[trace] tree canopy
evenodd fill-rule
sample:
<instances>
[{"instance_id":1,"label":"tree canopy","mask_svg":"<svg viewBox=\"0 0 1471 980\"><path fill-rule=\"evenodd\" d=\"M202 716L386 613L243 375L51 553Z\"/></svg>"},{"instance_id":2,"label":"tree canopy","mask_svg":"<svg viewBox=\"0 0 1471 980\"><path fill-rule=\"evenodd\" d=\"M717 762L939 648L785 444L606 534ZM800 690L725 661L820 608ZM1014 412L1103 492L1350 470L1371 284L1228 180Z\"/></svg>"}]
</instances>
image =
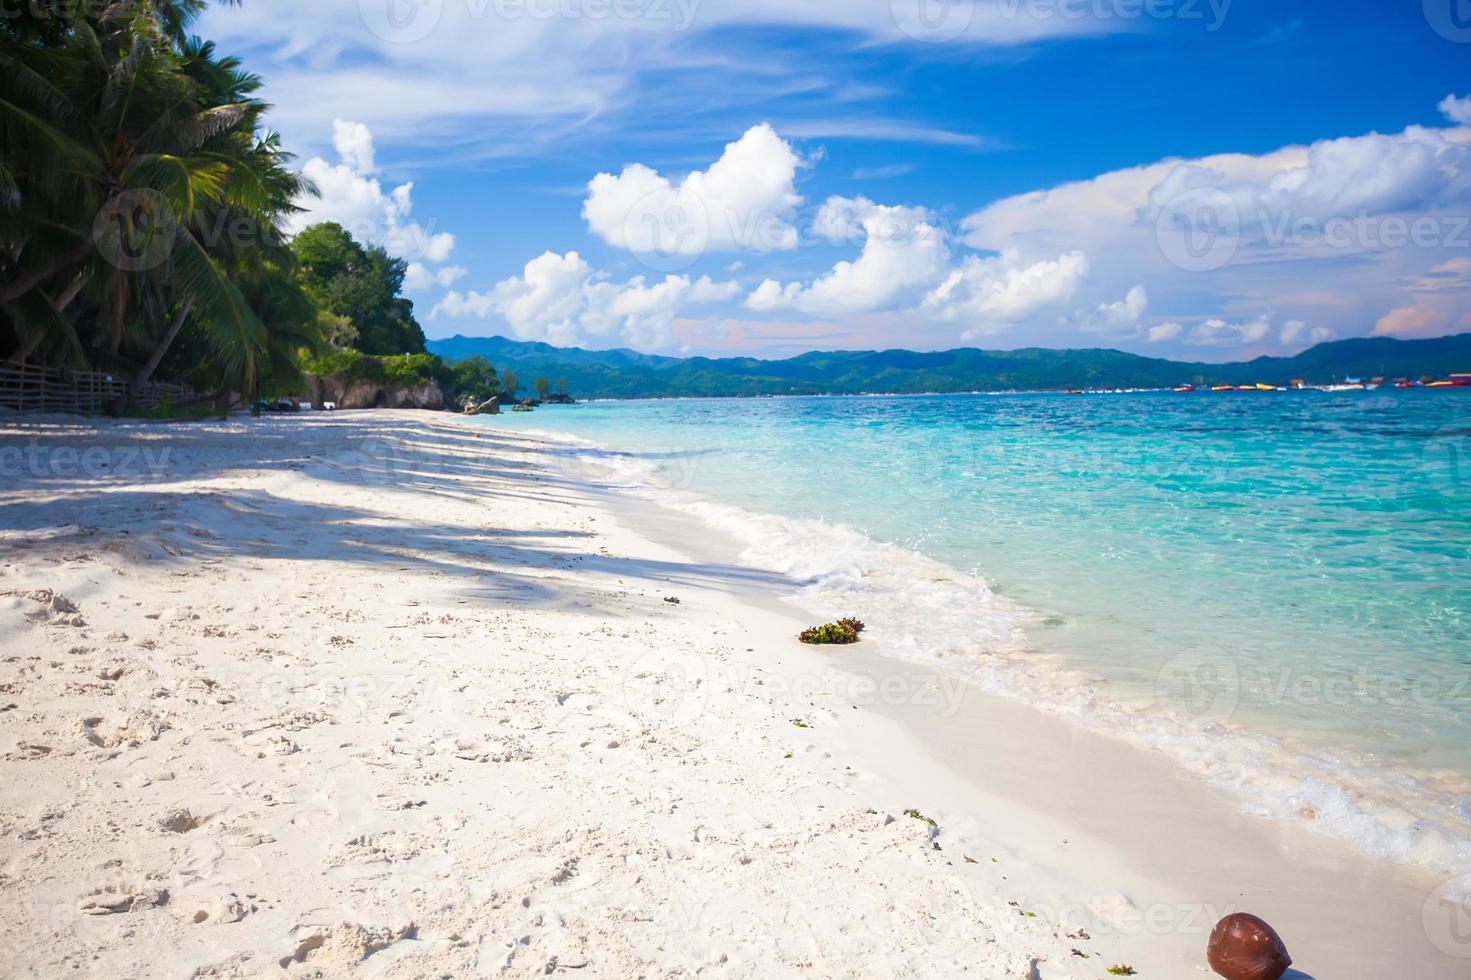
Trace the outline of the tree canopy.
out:
<instances>
[{"instance_id":1,"label":"tree canopy","mask_svg":"<svg viewBox=\"0 0 1471 980\"><path fill-rule=\"evenodd\" d=\"M390 255L379 246L362 246L336 222L324 222L302 230L292 242L302 286L319 308L347 319L356 334L350 345L368 355L416 354L425 352L425 335L414 317L412 303L400 295L408 263Z\"/></svg>"},{"instance_id":2,"label":"tree canopy","mask_svg":"<svg viewBox=\"0 0 1471 980\"><path fill-rule=\"evenodd\" d=\"M200 383L243 391L265 382L292 383L299 349L317 346L316 313L293 276L294 257L284 246L282 227L298 196L310 190L262 119L268 106L254 96L261 81L186 31L204 5L200 0L155 0L66 6L31 5L0 21L0 312L0 355L12 360L123 371L142 383L156 370L191 365Z\"/></svg>"}]
</instances>

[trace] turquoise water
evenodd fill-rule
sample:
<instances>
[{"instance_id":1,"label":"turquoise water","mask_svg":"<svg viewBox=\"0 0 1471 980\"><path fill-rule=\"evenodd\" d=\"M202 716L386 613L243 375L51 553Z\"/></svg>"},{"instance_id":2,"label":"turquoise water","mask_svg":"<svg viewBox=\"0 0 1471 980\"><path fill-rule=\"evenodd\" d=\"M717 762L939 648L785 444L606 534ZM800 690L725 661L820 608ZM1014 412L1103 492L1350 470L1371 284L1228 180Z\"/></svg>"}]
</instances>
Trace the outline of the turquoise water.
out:
<instances>
[{"instance_id":1,"label":"turquoise water","mask_svg":"<svg viewBox=\"0 0 1471 980\"><path fill-rule=\"evenodd\" d=\"M570 452L568 465L612 464L631 482L648 482L749 539L754 557L811 582L815 600L861 615L893 656L933 659L978 675L991 686L1149 742L1241 793L1252 808L1303 816L1378 853L1451 866L1471 853L1471 515L1471 390L1406 391L814 398L593 403L483 421L561 434L597 444Z\"/></svg>"}]
</instances>

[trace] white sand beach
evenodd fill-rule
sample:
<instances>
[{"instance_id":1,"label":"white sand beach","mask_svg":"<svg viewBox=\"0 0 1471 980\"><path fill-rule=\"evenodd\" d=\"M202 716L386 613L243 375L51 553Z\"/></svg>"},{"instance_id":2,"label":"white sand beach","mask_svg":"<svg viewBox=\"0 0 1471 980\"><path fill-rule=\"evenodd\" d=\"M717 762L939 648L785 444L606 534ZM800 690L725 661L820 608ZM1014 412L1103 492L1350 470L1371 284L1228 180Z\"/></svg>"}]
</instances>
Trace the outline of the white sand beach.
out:
<instances>
[{"instance_id":1,"label":"white sand beach","mask_svg":"<svg viewBox=\"0 0 1471 980\"><path fill-rule=\"evenodd\" d=\"M1224 793L1174 770L1166 759L884 656L870 644L819 651L793 637L814 619L789 600L795 584L742 561L738 544L686 516L599 485L549 442L427 413L362 412L171 424L54 419L0 422L0 895L0 975L22 977L932 976L1103 978L1125 965L1142 977L1206 977L1205 939L1220 914L1250 910L1276 925L1305 977L1465 977L1470 953L1435 921L1435 878L1361 857L1333 841L1241 813Z\"/></svg>"}]
</instances>

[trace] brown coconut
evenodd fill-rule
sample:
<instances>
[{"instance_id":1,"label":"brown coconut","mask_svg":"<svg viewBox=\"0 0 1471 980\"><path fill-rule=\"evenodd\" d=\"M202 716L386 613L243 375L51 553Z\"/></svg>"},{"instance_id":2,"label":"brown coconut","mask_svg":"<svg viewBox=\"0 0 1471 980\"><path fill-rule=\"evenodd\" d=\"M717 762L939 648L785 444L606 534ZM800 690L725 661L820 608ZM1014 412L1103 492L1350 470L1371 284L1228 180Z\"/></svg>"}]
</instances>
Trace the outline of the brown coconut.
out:
<instances>
[{"instance_id":1,"label":"brown coconut","mask_svg":"<svg viewBox=\"0 0 1471 980\"><path fill-rule=\"evenodd\" d=\"M1208 941L1207 956L1210 967L1218 974L1228 980L1279 980L1291 965L1292 961L1283 941L1273 928L1259 917L1245 913L1234 913L1221 919L1214 927Z\"/></svg>"}]
</instances>

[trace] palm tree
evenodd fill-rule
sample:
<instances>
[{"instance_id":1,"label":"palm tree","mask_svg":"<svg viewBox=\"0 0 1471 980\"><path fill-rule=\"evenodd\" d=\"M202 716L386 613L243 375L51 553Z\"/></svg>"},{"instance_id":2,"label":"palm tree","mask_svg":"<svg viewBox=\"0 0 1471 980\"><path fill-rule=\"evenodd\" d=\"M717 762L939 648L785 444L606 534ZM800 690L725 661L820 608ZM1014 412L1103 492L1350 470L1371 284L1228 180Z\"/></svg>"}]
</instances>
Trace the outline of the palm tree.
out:
<instances>
[{"instance_id":1,"label":"palm tree","mask_svg":"<svg viewBox=\"0 0 1471 980\"><path fill-rule=\"evenodd\" d=\"M198 332L220 373L243 390L255 383L263 355L275 343L237 283L289 265L280 224L306 186L273 135L259 129L266 105L252 96L261 83L230 58L217 57L212 44L187 37L187 28L203 6L202 0L154 0L144 6L119 1L71 22L61 36L40 38L22 21L0 32L0 283L0 310L16 335L12 359L138 367L131 390L112 407L119 414L158 368L182 331Z\"/></svg>"}]
</instances>

